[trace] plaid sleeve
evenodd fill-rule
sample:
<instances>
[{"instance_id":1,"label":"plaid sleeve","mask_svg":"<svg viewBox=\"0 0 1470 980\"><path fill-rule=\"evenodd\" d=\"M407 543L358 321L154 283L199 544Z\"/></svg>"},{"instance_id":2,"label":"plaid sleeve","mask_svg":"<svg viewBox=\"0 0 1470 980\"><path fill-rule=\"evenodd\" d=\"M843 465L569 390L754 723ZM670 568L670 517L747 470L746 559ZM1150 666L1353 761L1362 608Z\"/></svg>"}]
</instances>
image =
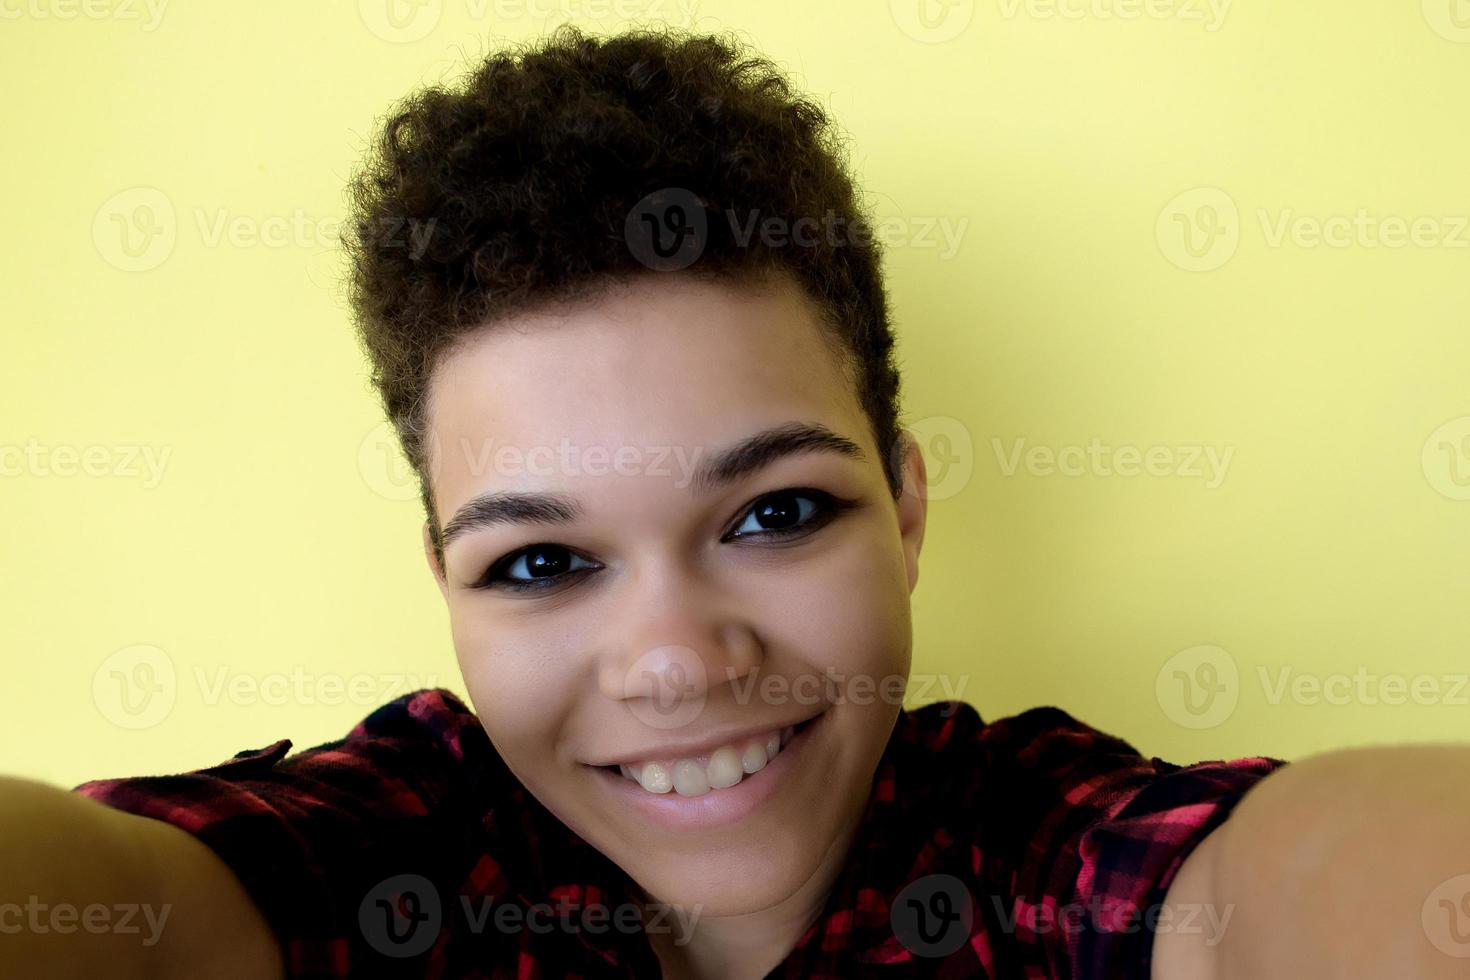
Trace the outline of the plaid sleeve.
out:
<instances>
[{"instance_id":1,"label":"plaid sleeve","mask_svg":"<svg viewBox=\"0 0 1470 980\"><path fill-rule=\"evenodd\" d=\"M92 780L72 790L115 808L174 824L196 836L231 866L280 940L288 978L346 978L351 964L370 959L359 923L359 906L370 889L396 873L416 873L436 882L453 883L463 874L471 831L462 766L466 743L482 730L470 711L451 691L436 689L413 692L375 709L345 737L287 756L291 743L287 738L260 749L243 751L219 765L180 774ZM392 963L407 977L424 965L417 957Z\"/></svg>"},{"instance_id":2,"label":"plaid sleeve","mask_svg":"<svg viewBox=\"0 0 1470 980\"><path fill-rule=\"evenodd\" d=\"M1010 883L1012 907L1006 916L1018 942L1034 951L1029 959L1045 970L1044 976L1074 980L1135 980L1149 977L1155 932L1186 928L1218 932L1228 922L1223 909L1188 910L1172 920L1160 917L1165 894L1180 866L1196 846L1225 819L1247 791L1286 762L1259 756L1181 766L1139 754L1128 742L1092 728L1054 707L1041 707L990 723L981 736L994 766L1004 773L1005 801L1012 809L1000 823L1004 872Z\"/></svg>"}]
</instances>

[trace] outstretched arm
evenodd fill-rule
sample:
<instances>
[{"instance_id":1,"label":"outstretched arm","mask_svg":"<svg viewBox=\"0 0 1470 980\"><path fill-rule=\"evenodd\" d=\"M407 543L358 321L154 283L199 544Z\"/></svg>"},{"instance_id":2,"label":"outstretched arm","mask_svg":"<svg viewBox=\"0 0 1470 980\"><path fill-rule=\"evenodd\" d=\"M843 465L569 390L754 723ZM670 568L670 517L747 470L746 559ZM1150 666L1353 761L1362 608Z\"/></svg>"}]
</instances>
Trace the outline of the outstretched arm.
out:
<instances>
[{"instance_id":1,"label":"outstretched arm","mask_svg":"<svg viewBox=\"0 0 1470 980\"><path fill-rule=\"evenodd\" d=\"M1265 778L1242 798L1229 818L1189 855L1170 885L1154 943L1152 980L1295 980L1302 977L1383 978L1463 978L1470 974L1470 745L1418 745L1344 749L1300 759ZM1187 921L1225 922L1220 932L1178 927Z\"/></svg>"},{"instance_id":2,"label":"outstretched arm","mask_svg":"<svg viewBox=\"0 0 1470 980\"><path fill-rule=\"evenodd\" d=\"M272 980L283 975L282 953L271 931L229 867L191 834L164 822L119 811L62 789L30 780L0 777L0 976L84 978L107 977L170 980L221 975Z\"/></svg>"}]
</instances>

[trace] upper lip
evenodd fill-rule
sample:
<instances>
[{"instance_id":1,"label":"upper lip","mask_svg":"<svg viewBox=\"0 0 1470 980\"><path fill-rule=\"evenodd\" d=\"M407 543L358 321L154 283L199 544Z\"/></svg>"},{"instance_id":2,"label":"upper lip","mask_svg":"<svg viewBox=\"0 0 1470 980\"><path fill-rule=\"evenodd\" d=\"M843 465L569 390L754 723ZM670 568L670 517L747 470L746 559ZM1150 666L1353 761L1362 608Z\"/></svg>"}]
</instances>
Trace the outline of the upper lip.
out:
<instances>
[{"instance_id":1,"label":"upper lip","mask_svg":"<svg viewBox=\"0 0 1470 980\"><path fill-rule=\"evenodd\" d=\"M660 743L598 762L588 763L594 766L614 766L622 764L632 764L649 760L692 758L707 754L725 745L736 745L743 740L773 732L779 732L790 726L800 726L818 716L819 712L805 718L789 721L768 723L757 726L746 726L721 732L696 740Z\"/></svg>"}]
</instances>

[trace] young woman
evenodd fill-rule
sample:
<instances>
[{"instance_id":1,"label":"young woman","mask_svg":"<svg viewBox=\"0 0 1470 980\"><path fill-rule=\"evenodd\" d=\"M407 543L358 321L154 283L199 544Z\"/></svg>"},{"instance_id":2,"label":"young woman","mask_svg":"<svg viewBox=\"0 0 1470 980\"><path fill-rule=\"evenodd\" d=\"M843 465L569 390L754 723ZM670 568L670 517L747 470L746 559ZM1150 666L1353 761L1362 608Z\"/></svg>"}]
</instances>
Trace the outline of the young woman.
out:
<instances>
[{"instance_id":1,"label":"young woman","mask_svg":"<svg viewBox=\"0 0 1470 980\"><path fill-rule=\"evenodd\" d=\"M718 38L640 32L599 40L566 29L528 50L492 55L459 88L420 91L395 112L354 185L353 300L373 379L423 487L425 557L444 597L473 710L446 690L418 690L376 710L343 739L287 756L288 740L188 774L89 781L60 803L36 787L16 791L7 828L47 821L74 842L70 857L7 857L10 880L101 901L166 903L171 915L155 945L27 931L11 951L50 976L101 968L159 977L1169 977L1368 976L1387 963L1419 976L1449 976L1456 963L1426 942L1418 920L1424 881L1370 865L1363 828L1395 794L1406 812L1432 812L1414 777L1465 758L1408 754L1335 766L1252 758L1173 766L1047 706L987 723L959 700L901 710L911 655L910 605L925 528L925 462L898 422L900 386L877 249L828 122L767 63ZM1417 870L1456 839L1426 820L1396 852ZM1372 870L1379 918L1329 890ZM1352 806L1322 822L1326 792Z\"/></svg>"}]
</instances>

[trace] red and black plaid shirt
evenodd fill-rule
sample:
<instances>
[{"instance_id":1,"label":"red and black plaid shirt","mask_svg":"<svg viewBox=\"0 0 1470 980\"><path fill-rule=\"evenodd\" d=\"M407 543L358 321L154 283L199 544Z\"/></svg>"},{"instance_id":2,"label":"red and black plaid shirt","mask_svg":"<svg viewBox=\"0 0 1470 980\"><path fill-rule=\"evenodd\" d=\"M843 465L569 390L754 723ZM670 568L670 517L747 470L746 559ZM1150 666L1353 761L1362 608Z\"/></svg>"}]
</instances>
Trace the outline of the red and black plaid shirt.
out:
<instances>
[{"instance_id":1,"label":"red and black plaid shirt","mask_svg":"<svg viewBox=\"0 0 1470 980\"><path fill-rule=\"evenodd\" d=\"M406 695L373 711L344 738L288 756L289 739L188 774L92 780L74 790L113 807L176 824L200 838L232 867L281 940L289 978L380 976L465 978L658 977L659 964L637 918L630 881L620 869L541 806L504 765L474 713L451 692L435 688ZM988 723L967 703L949 700L902 713L883 755L853 849L821 915L771 977L1147 978L1157 912L1179 864L1253 785L1284 762L1262 756L1179 766L1140 754L1128 744L1047 706ZM943 928L963 928L955 890L969 907L971 925L957 937ZM916 934L911 923L931 911Z\"/></svg>"}]
</instances>

